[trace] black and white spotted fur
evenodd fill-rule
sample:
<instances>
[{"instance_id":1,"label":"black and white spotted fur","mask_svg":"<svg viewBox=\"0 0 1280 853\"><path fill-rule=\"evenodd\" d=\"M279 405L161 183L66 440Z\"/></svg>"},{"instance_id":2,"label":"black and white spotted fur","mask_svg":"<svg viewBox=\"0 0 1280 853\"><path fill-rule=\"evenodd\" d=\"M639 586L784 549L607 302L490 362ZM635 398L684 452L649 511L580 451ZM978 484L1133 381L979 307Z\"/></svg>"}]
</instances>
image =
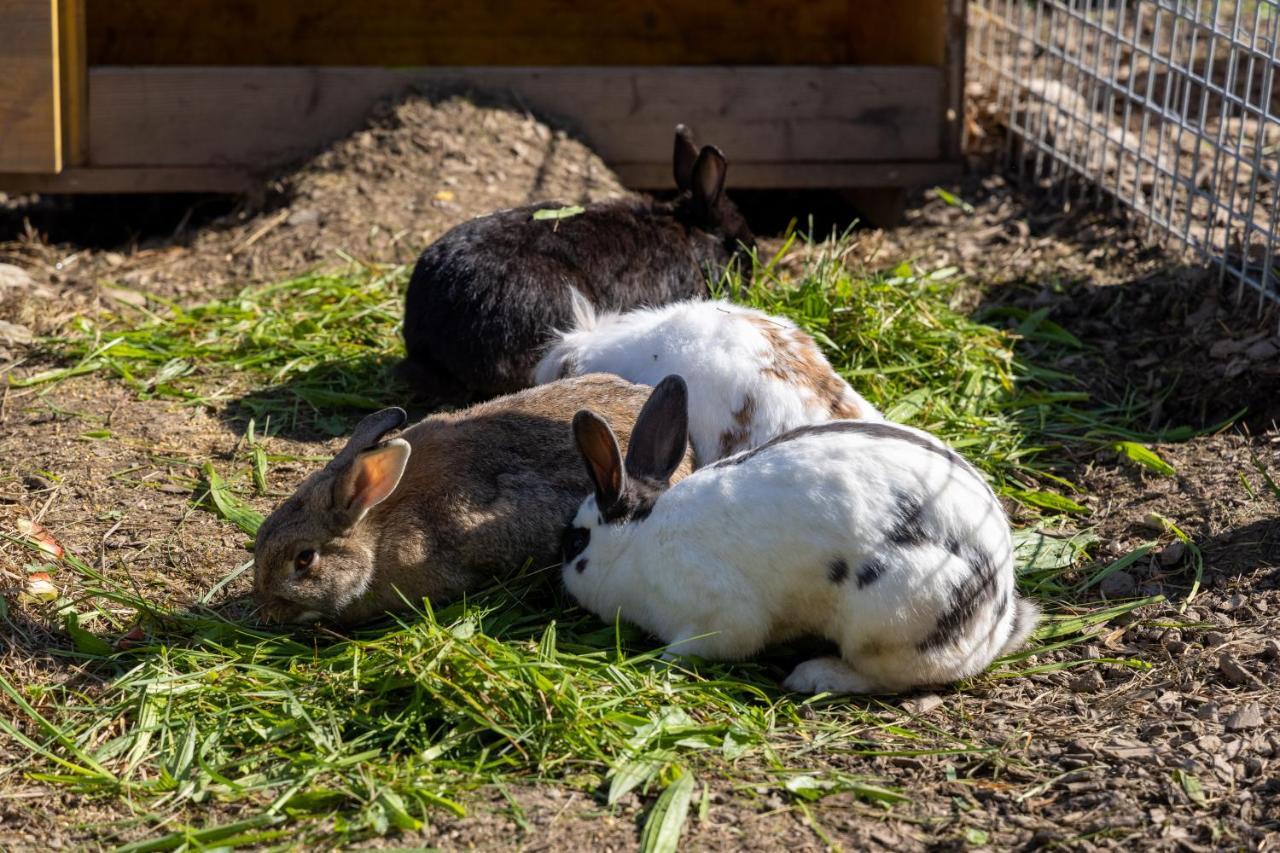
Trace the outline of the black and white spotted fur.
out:
<instances>
[{"instance_id":1,"label":"black and white spotted fur","mask_svg":"<svg viewBox=\"0 0 1280 853\"><path fill-rule=\"evenodd\" d=\"M687 439L687 392L682 378L670 375L657 386L636 423L625 465L607 423L589 411L574 418L575 437L595 486L564 536L564 583L586 608L609 620L619 614L669 643L671 653L726 659L746 658L772 642L814 634L836 641L841 655L802 662L784 684L800 692L880 692L947 683L982 672L995 657L1020 647L1034 627L1038 610L1016 592L1009 522L996 498L977 470L932 436L909 427L870 421L834 421L792 430L758 447L707 466L668 489L668 478L683 455Z\"/></svg>"}]
</instances>

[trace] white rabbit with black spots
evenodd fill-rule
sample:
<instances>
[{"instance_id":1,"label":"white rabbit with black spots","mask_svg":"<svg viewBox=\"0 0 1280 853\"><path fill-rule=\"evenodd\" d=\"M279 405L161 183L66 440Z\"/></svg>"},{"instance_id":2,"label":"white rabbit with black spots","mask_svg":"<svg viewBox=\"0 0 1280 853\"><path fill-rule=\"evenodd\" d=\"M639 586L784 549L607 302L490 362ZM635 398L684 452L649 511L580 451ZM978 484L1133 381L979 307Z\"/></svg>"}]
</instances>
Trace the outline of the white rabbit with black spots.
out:
<instances>
[{"instance_id":1,"label":"white rabbit with black spots","mask_svg":"<svg viewBox=\"0 0 1280 853\"><path fill-rule=\"evenodd\" d=\"M1016 592L1010 529L1000 503L977 471L935 438L919 430L883 422L840 420L798 428L757 447L704 467L672 486L669 481L685 452L688 424L686 383L677 375L660 381L635 423L625 464L608 422L588 410L574 416L574 436L596 490L580 507L563 540L563 578L569 592L585 607L608 621L618 617L641 626L669 645L669 653L742 660L771 643L814 634L838 643L840 656L811 659L797 666L783 685L798 692L885 692L947 683L982 672L996 657L1020 647L1034 627L1038 610Z\"/></svg>"}]
</instances>

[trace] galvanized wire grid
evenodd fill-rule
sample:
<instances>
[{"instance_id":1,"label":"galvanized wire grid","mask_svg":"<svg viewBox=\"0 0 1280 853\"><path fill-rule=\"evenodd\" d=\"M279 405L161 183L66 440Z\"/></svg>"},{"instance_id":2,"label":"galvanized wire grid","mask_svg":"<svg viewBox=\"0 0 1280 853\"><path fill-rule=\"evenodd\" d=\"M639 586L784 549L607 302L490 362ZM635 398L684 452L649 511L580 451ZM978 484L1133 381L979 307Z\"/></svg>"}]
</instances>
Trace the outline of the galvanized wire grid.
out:
<instances>
[{"instance_id":1,"label":"galvanized wire grid","mask_svg":"<svg viewBox=\"0 0 1280 853\"><path fill-rule=\"evenodd\" d=\"M1250 287L1259 294L1259 312L1266 301L1280 303L1280 214L1280 93L1275 86L1280 60L1280 0L974 0L970 5L968 74L988 99L987 106L1008 129L1007 164L1025 178L1059 180L1069 199L1116 200L1139 213L1149 237L1162 237L1216 265L1221 275L1237 281L1237 299Z\"/></svg>"}]
</instances>

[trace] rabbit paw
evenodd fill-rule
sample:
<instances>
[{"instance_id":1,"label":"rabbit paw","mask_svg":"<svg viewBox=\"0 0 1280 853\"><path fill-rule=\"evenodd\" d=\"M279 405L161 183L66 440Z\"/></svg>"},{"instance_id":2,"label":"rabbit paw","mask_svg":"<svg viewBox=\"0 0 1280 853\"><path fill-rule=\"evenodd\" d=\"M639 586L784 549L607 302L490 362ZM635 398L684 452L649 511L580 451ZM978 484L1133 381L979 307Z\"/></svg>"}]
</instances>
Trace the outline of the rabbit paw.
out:
<instances>
[{"instance_id":1,"label":"rabbit paw","mask_svg":"<svg viewBox=\"0 0 1280 853\"><path fill-rule=\"evenodd\" d=\"M880 689L879 685L858 674L843 659L836 657L823 657L812 659L799 664L783 682L782 686L787 690L800 693L872 693Z\"/></svg>"}]
</instances>

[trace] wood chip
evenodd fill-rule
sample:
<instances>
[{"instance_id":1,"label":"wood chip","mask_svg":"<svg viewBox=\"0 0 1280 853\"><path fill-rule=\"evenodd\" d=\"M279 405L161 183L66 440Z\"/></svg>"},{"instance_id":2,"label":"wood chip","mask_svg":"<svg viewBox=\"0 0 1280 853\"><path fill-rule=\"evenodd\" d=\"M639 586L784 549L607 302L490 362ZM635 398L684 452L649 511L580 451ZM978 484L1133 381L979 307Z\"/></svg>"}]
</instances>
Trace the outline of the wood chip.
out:
<instances>
[{"instance_id":1,"label":"wood chip","mask_svg":"<svg viewBox=\"0 0 1280 853\"><path fill-rule=\"evenodd\" d=\"M1256 728L1263 724L1263 718L1257 705L1252 703L1243 706L1230 715L1225 722L1225 728L1229 731L1238 731Z\"/></svg>"}]
</instances>

